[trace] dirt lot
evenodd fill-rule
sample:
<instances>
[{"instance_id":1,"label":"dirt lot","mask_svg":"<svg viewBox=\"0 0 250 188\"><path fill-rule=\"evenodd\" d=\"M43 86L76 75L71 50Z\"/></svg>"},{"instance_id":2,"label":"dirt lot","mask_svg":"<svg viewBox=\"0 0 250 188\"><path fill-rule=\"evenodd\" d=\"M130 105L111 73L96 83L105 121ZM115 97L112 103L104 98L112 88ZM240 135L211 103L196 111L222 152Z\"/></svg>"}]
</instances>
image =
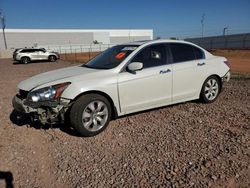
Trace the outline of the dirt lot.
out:
<instances>
[{"instance_id":1,"label":"dirt lot","mask_svg":"<svg viewBox=\"0 0 250 188\"><path fill-rule=\"evenodd\" d=\"M232 50L228 49L230 50L211 50L210 52L215 55L222 56L226 57L228 60L230 64L231 70L234 73L246 74L250 75L250 50ZM90 59L99 54L101 52L91 52L89 53L79 53L65 54L61 54L61 59L64 60L68 61L85 63Z\"/></svg>"},{"instance_id":2,"label":"dirt lot","mask_svg":"<svg viewBox=\"0 0 250 188\"><path fill-rule=\"evenodd\" d=\"M230 64L231 70L235 73L250 73L250 50L212 50L211 53L215 55L223 56L227 58Z\"/></svg>"},{"instance_id":3,"label":"dirt lot","mask_svg":"<svg viewBox=\"0 0 250 188\"><path fill-rule=\"evenodd\" d=\"M37 124L30 126L28 120L17 120L12 112L11 99L17 91L16 85L22 80L38 73L71 65L67 62L51 63L36 63L25 65L21 64L13 65L10 60L0 60L0 112L1 116L0 123L0 187L4 187L6 181L16 187L139 187L250 187L250 80L232 80L226 85L224 90L216 102L212 104L201 104L197 102L190 102L171 106L121 118L112 122L103 134L90 138L82 138L72 129L67 125L52 128L46 127L41 127Z\"/></svg>"},{"instance_id":4,"label":"dirt lot","mask_svg":"<svg viewBox=\"0 0 250 188\"><path fill-rule=\"evenodd\" d=\"M101 52L85 52L83 53L78 53L64 54L60 54L60 56L61 60L66 61L76 62L85 63L89 61L91 59L99 54Z\"/></svg>"}]
</instances>

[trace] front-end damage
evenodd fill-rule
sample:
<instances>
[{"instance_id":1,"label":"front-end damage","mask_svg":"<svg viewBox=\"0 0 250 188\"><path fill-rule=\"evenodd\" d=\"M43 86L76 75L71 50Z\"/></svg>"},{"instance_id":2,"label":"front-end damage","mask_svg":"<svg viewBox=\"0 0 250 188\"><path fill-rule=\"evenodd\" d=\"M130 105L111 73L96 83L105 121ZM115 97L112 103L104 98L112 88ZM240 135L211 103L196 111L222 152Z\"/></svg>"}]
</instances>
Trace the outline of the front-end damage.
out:
<instances>
[{"instance_id":1,"label":"front-end damage","mask_svg":"<svg viewBox=\"0 0 250 188\"><path fill-rule=\"evenodd\" d=\"M63 123L65 119L65 114L71 104L71 99L59 98L55 100L36 102L32 102L27 99L27 95L23 97L23 93L26 91L21 90L20 89L19 94L15 95L12 101L13 106L16 111L29 115L32 121L38 121L42 123L42 124L46 124Z\"/></svg>"}]
</instances>

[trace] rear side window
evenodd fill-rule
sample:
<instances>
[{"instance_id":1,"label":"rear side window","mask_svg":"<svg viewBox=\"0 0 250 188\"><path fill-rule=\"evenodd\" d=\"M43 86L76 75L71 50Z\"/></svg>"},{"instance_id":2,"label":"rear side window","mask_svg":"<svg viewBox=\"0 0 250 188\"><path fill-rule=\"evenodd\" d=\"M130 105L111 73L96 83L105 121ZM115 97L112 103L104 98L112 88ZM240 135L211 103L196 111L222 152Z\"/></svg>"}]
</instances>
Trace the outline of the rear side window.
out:
<instances>
[{"instance_id":1,"label":"rear side window","mask_svg":"<svg viewBox=\"0 0 250 188\"><path fill-rule=\"evenodd\" d=\"M38 52L43 52L44 54L45 51L41 49L35 50Z\"/></svg>"},{"instance_id":2,"label":"rear side window","mask_svg":"<svg viewBox=\"0 0 250 188\"><path fill-rule=\"evenodd\" d=\"M204 52L200 49L196 47L193 47L193 48L195 55L196 59L204 59L205 57Z\"/></svg>"},{"instance_id":3,"label":"rear side window","mask_svg":"<svg viewBox=\"0 0 250 188\"><path fill-rule=\"evenodd\" d=\"M196 59L192 46L185 44L173 43L175 44L170 44L171 51L172 53L173 61L174 63L188 61L194 60Z\"/></svg>"},{"instance_id":4,"label":"rear side window","mask_svg":"<svg viewBox=\"0 0 250 188\"><path fill-rule=\"evenodd\" d=\"M156 44L158 45L153 45L145 48L140 51L132 60L131 62L142 62L144 68L148 68L158 66L165 65L166 63L166 48L164 44Z\"/></svg>"},{"instance_id":5,"label":"rear side window","mask_svg":"<svg viewBox=\"0 0 250 188\"><path fill-rule=\"evenodd\" d=\"M171 43L173 44L170 44L171 52L172 52L173 62L175 63L189 61L200 59L204 59L204 54L202 50L194 46L186 44L175 43Z\"/></svg>"}]
</instances>

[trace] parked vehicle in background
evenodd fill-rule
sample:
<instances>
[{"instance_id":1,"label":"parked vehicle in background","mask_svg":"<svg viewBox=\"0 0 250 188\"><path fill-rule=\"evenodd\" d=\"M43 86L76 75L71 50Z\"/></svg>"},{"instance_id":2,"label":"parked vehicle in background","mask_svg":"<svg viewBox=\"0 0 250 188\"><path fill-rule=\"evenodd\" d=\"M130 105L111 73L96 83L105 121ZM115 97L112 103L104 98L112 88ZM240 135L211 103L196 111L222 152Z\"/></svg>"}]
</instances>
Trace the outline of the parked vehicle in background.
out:
<instances>
[{"instance_id":1,"label":"parked vehicle in background","mask_svg":"<svg viewBox=\"0 0 250 188\"><path fill-rule=\"evenodd\" d=\"M23 63L26 64L32 61L47 60L53 62L60 58L59 53L55 52L51 52L46 50L47 49L41 48L22 48L20 49L16 49L13 53L13 59L14 61L18 61Z\"/></svg>"},{"instance_id":2,"label":"parked vehicle in background","mask_svg":"<svg viewBox=\"0 0 250 188\"><path fill-rule=\"evenodd\" d=\"M223 57L215 56L198 46L189 42L172 40L157 40L149 41L137 42L115 46L106 50L84 65L65 68L44 73L34 76L18 84L19 92L13 99L13 105L14 109L27 114L45 124L65 120L65 114L69 114L70 122L81 135L86 136L93 136L103 131L108 125L110 120L120 116L149 109L192 100L199 99L206 103L211 103L215 101L221 91L224 81L229 81L230 75L227 59Z\"/></svg>"}]
</instances>

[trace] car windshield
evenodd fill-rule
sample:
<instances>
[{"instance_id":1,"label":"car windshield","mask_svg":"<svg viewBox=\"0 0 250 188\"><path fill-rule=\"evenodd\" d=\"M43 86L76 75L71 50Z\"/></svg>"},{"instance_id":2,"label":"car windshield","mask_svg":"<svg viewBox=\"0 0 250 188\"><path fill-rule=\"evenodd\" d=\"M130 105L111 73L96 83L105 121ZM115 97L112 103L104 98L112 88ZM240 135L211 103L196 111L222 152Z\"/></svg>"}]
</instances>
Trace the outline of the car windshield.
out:
<instances>
[{"instance_id":1,"label":"car windshield","mask_svg":"<svg viewBox=\"0 0 250 188\"><path fill-rule=\"evenodd\" d=\"M106 50L88 62L87 64L81 66L85 67L97 69L111 69L116 67L138 47L138 45L117 45Z\"/></svg>"}]
</instances>

